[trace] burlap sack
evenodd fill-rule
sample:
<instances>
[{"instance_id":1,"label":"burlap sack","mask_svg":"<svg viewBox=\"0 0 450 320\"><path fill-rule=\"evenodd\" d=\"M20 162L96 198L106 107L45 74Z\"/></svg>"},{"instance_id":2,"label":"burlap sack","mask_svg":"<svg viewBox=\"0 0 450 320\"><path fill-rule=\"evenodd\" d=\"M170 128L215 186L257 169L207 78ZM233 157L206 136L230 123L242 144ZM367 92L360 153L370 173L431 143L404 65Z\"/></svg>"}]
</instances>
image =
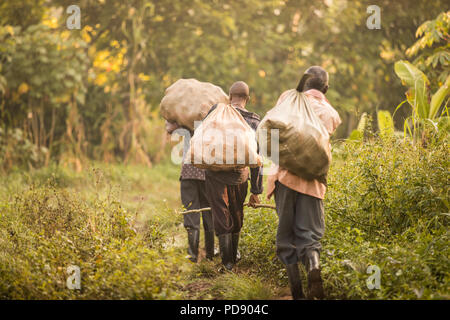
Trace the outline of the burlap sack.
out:
<instances>
[{"instance_id":1,"label":"burlap sack","mask_svg":"<svg viewBox=\"0 0 450 320\"><path fill-rule=\"evenodd\" d=\"M225 171L248 166L253 167L261 166L262 161L257 152L257 145L255 132L247 123L241 114L235 108L230 105L221 103L210 113L196 129L190 143L188 154L190 162L196 167L216 171Z\"/></svg>"},{"instance_id":2,"label":"burlap sack","mask_svg":"<svg viewBox=\"0 0 450 320\"><path fill-rule=\"evenodd\" d=\"M195 79L180 79L174 83L165 90L165 95L160 104L160 110L162 117L171 122L175 122L179 125L194 130L194 121L201 121L206 115L214 104L219 103L228 103L228 97L221 88L210 83L202 82Z\"/></svg>"},{"instance_id":3,"label":"burlap sack","mask_svg":"<svg viewBox=\"0 0 450 320\"><path fill-rule=\"evenodd\" d=\"M266 114L257 129L257 135L260 146L267 146L268 156L277 164L298 176L309 180L316 179L325 175L328 171L331 160L331 153L329 139L329 134L320 120L311 107L308 97L292 88L286 95L285 99L283 100ZM276 156L271 154L271 129L279 129L279 147L278 162Z\"/></svg>"}]
</instances>

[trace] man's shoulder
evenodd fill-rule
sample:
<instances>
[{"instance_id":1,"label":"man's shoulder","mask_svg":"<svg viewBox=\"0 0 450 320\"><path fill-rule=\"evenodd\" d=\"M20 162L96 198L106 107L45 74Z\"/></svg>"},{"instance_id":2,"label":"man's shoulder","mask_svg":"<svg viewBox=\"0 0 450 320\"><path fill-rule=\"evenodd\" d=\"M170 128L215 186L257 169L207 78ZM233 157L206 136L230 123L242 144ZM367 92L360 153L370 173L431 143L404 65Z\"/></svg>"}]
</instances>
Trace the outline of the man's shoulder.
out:
<instances>
[{"instance_id":1,"label":"man's shoulder","mask_svg":"<svg viewBox=\"0 0 450 320\"><path fill-rule=\"evenodd\" d=\"M339 121L340 123L340 117L338 112L331 104L327 99L323 100L322 100L320 104L335 121Z\"/></svg>"},{"instance_id":2,"label":"man's shoulder","mask_svg":"<svg viewBox=\"0 0 450 320\"><path fill-rule=\"evenodd\" d=\"M261 119L259 115L253 112L247 110L241 109L239 107L238 111L242 114L241 115L247 118L250 118L256 120L260 121L259 120Z\"/></svg>"},{"instance_id":3,"label":"man's shoulder","mask_svg":"<svg viewBox=\"0 0 450 320\"><path fill-rule=\"evenodd\" d=\"M250 120L255 120L260 121L260 116L257 114L246 109L245 109L238 107L234 107L245 119Z\"/></svg>"},{"instance_id":4,"label":"man's shoulder","mask_svg":"<svg viewBox=\"0 0 450 320\"><path fill-rule=\"evenodd\" d=\"M337 111L326 98L323 93L314 89L312 89L305 92L305 95L313 102L311 105L314 111L324 123L328 130L331 135L335 130L340 124L341 120L339 114Z\"/></svg>"},{"instance_id":5,"label":"man's shoulder","mask_svg":"<svg viewBox=\"0 0 450 320\"><path fill-rule=\"evenodd\" d=\"M306 90L305 95L309 98L311 98L319 102L320 103L316 106L320 107L333 111L337 114L337 112L336 110L331 104L323 93L315 89L311 89L307 91Z\"/></svg>"},{"instance_id":6,"label":"man's shoulder","mask_svg":"<svg viewBox=\"0 0 450 320\"><path fill-rule=\"evenodd\" d=\"M246 122L251 126L253 130L256 130L261 120L259 115L250 111L238 108L236 108L241 114Z\"/></svg>"}]
</instances>

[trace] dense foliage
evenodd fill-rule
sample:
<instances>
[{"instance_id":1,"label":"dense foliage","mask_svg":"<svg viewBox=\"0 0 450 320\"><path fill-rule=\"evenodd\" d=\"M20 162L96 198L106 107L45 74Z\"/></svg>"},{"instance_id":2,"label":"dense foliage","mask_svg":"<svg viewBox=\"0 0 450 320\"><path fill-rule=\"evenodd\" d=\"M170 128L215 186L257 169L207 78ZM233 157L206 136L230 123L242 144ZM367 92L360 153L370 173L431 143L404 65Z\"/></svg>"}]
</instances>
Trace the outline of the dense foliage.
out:
<instances>
[{"instance_id":1,"label":"dense foliage","mask_svg":"<svg viewBox=\"0 0 450 320\"><path fill-rule=\"evenodd\" d=\"M175 291L178 275L179 258L173 254L173 250L163 248L167 236L161 228L157 217L147 220L140 226L134 218L136 213L130 209L126 209L119 200L116 192L110 192L110 178L101 178L108 172L95 169L88 174L75 176L70 171L52 168L51 172L46 170L38 172L31 177L14 174L2 186L2 197L0 204L0 298L5 299L157 299L177 298L181 295ZM66 282L69 275L67 267L77 265L81 271L81 290L71 290L67 288ZM73 192L73 187L79 185L90 188L89 195L80 198L80 192ZM13 185L11 181L16 182L22 180L31 182L30 185L23 184ZM116 180L124 178L113 173ZM109 182L102 187L105 179Z\"/></svg>"},{"instance_id":2,"label":"dense foliage","mask_svg":"<svg viewBox=\"0 0 450 320\"><path fill-rule=\"evenodd\" d=\"M326 222L326 232L323 243L322 259L326 290L329 298L365 299L370 298L395 299L448 299L450 290L449 283L449 217L448 178L450 165L448 158L448 142L426 149L397 141L384 142L377 140L362 144L349 143L335 148L335 162L330 172L328 193L325 200ZM275 238L277 218L274 212L263 210L247 214L243 240L244 262L253 266L258 265L258 271L265 277L286 283L284 268L275 255ZM377 265L381 271L381 289L369 290L365 282L370 275L366 273L370 265Z\"/></svg>"},{"instance_id":3,"label":"dense foliage","mask_svg":"<svg viewBox=\"0 0 450 320\"><path fill-rule=\"evenodd\" d=\"M309 1L239 0L227 2L219 1L160 1L140 0L118 1L78 1L81 13L81 29L68 29L65 24L70 15L66 10L73 2L64 0L42 1L4 1L0 6L0 122L5 137L10 137L16 129L21 129L24 138L36 145L42 161L23 161L25 165L37 167L55 160L80 170L89 158L110 162L118 160L149 165L167 157L167 140L159 138L165 133L157 109L166 87L178 79L192 77L219 85L225 90L236 80L244 80L252 87L250 109L262 114L273 106L280 93L296 85L301 73L310 65L321 65L329 71L331 87L328 96L344 120L336 137L346 137L356 126L357 119L364 112L374 116L378 108L393 111L402 99L404 90L393 72L393 65L397 60L407 58L405 50L414 44L408 53L432 80L433 93L444 82L448 65L448 13L444 12L446 1L416 1L412 7L409 0L393 1L359 1L337 0ZM366 25L368 6L375 4L381 7L381 29L369 30ZM394 115L397 127L403 127L403 121L410 113L408 109L401 109ZM8 152L2 154L7 160L0 165L4 170L20 164L12 160L15 156ZM421 26L417 33L419 41L414 45L416 29Z\"/></svg>"}]
</instances>

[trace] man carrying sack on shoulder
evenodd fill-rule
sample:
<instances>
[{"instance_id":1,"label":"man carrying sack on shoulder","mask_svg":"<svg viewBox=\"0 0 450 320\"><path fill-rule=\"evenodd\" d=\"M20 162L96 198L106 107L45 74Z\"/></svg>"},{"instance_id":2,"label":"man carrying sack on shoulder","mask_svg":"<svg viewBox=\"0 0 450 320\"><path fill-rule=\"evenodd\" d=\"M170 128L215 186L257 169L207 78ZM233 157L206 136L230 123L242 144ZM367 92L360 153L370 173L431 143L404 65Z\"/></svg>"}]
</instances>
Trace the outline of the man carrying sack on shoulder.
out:
<instances>
[{"instance_id":1,"label":"man carrying sack on shoulder","mask_svg":"<svg viewBox=\"0 0 450 320\"><path fill-rule=\"evenodd\" d=\"M179 126L177 123L170 122L166 120L166 130L170 135L177 129L183 128L179 133L184 136L183 161L180 177L181 200L183 205L186 210L192 210L206 208L210 206L206 198L205 185L205 170L194 167L193 165L184 161L192 134L189 130ZM189 258L193 263L198 261L200 230L200 212L192 212L184 215L184 226L188 234L188 252ZM214 235L213 218L210 211L204 211L201 213L203 221L206 257L207 259L212 260L214 255Z\"/></svg>"},{"instance_id":2,"label":"man carrying sack on shoulder","mask_svg":"<svg viewBox=\"0 0 450 320\"><path fill-rule=\"evenodd\" d=\"M242 227L244 218L243 209L244 204L247 194L249 174L249 168L245 167L224 171L218 171L206 170L205 177L206 192L207 198L211 206L214 222L214 228L219 240L219 246L222 262L226 269L231 270L237 260L240 231ZM235 83L231 86L229 94L231 106L235 108L242 116L249 126L255 131L260 121L260 117L256 114L246 110L245 107L249 99L249 86L244 82L240 81ZM250 168L251 194L249 201L250 206L259 203L259 194L263 192L262 183L262 166ZM216 109L216 105L211 108L210 113Z\"/></svg>"},{"instance_id":3,"label":"man carrying sack on shoulder","mask_svg":"<svg viewBox=\"0 0 450 320\"><path fill-rule=\"evenodd\" d=\"M275 196L276 208L279 218L279 222L276 239L277 255L286 266L293 299L300 299L304 297L298 265L298 261L304 264L308 273L308 299L323 298L324 295L319 262L319 253L321 249L320 241L324 234L325 226L323 201L326 190L326 181L324 177L308 180L300 177L281 167L274 165L268 178L268 184L267 197ZM339 115L324 96L328 89L328 73L320 67L314 66L307 69L297 88L297 92L303 92L308 100L310 106L330 135L332 134L341 122ZM279 99L277 105L286 98L288 92L284 92Z\"/></svg>"}]
</instances>

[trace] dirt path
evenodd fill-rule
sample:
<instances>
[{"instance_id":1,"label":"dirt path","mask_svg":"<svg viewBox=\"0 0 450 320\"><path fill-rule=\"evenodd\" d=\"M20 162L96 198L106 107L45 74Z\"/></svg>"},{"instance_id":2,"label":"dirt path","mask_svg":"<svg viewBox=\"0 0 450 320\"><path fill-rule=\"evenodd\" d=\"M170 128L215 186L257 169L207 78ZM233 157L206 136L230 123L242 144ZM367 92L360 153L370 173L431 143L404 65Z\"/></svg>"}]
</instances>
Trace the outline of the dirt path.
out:
<instances>
[{"instance_id":1,"label":"dirt path","mask_svg":"<svg viewBox=\"0 0 450 320\"><path fill-rule=\"evenodd\" d=\"M166 222L165 237L162 246L164 250L174 250L179 257L180 282L178 289L181 298L197 300L234 299L254 299L287 300L291 299L289 288L280 286L257 275L253 268L252 268L239 261L232 272L223 271L220 256L216 255L213 261L207 260L205 255L203 233L201 234L198 263L194 264L187 259L187 235L182 223L182 219L177 218L178 202L175 198L168 202L154 198L150 199L139 192L128 198L128 203L138 211L140 216L137 220L138 229L145 228L147 220L152 219L156 216L161 215L164 207L170 219L170 223ZM159 217L163 220L167 218L163 215ZM216 239L216 250L218 253L218 244Z\"/></svg>"},{"instance_id":2,"label":"dirt path","mask_svg":"<svg viewBox=\"0 0 450 320\"><path fill-rule=\"evenodd\" d=\"M163 246L167 249L176 249L184 265L179 269L183 270L181 277L183 279L179 288L180 292L184 299L203 300L244 299L281 300L291 300L290 289L287 287L281 287L274 283L268 283L267 279L263 279L255 273L253 269L241 262L237 263L232 272L224 271L218 249L217 237L216 240L216 255L212 261L206 259L206 253L204 249L203 233L200 240L199 257L197 263L192 263L187 257L187 237L184 227L178 226L174 234L169 237ZM253 285L253 281L260 285Z\"/></svg>"}]
</instances>

